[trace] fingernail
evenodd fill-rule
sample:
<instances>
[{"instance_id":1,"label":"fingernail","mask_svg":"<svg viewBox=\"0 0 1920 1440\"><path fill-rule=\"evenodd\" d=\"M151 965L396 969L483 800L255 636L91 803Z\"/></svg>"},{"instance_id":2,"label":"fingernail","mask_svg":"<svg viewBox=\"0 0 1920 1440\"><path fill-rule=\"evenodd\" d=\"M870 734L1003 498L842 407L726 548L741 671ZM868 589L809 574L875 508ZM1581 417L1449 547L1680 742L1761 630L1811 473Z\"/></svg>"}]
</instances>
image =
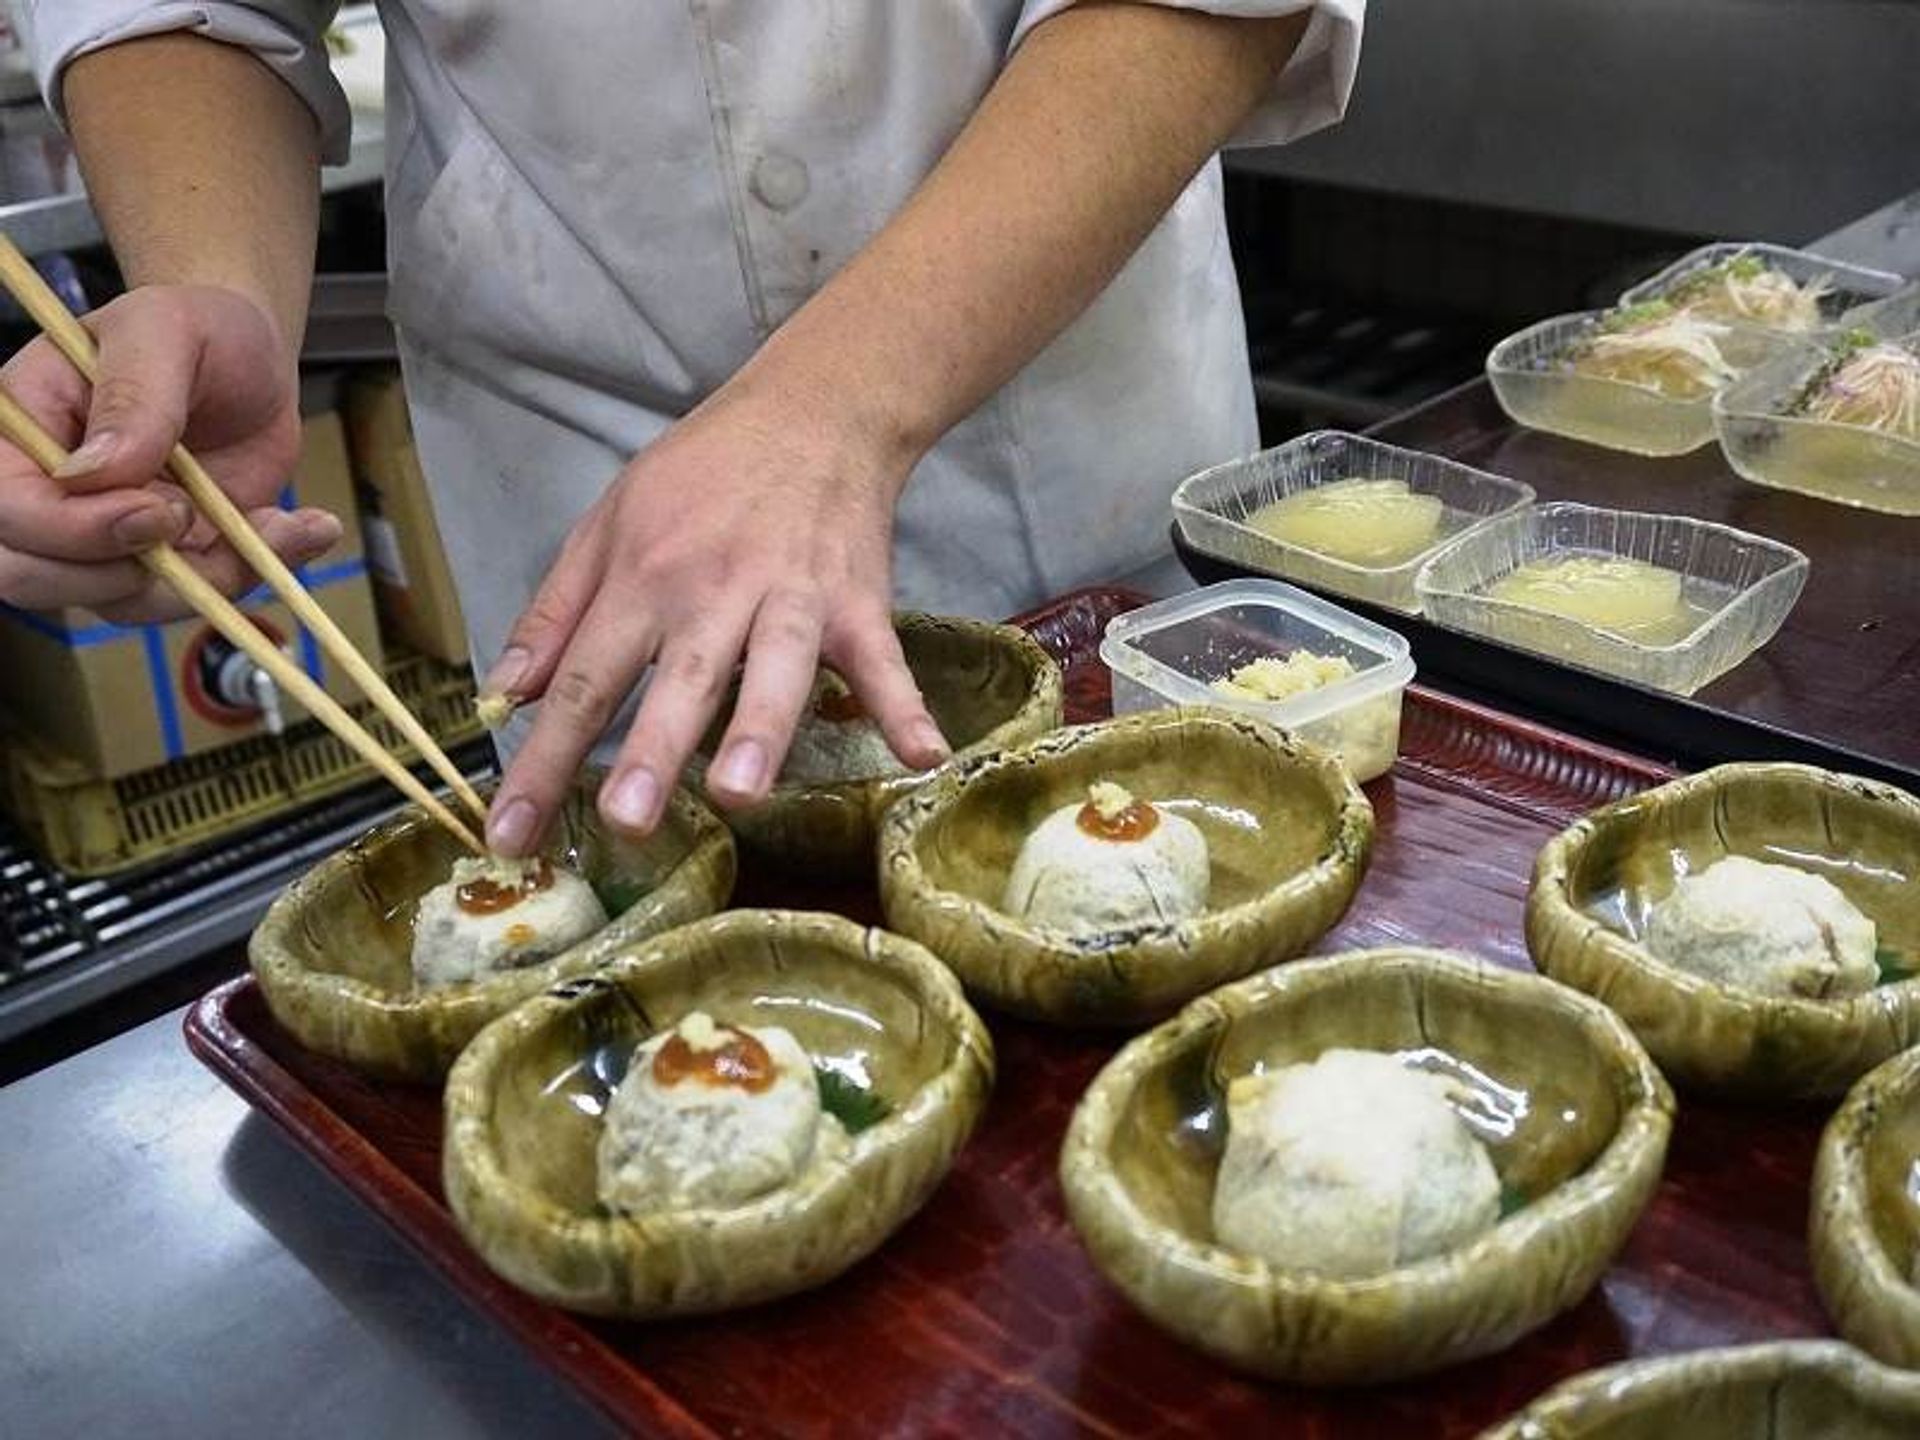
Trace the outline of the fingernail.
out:
<instances>
[{"instance_id":1,"label":"fingernail","mask_svg":"<svg viewBox=\"0 0 1920 1440\"><path fill-rule=\"evenodd\" d=\"M523 677L531 658L529 650L520 646L511 646L504 651L489 672L482 686L483 692L510 695L515 693L515 685Z\"/></svg>"},{"instance_id":2,"label":"fingernail","mask_svg":"<svg viewBox=\"0 0 1920 1440\"><path fill-rule=\"evenodd\" d=\"M171 538L182 528L169 506L147 505L129 512L112 523L111 532L117 544L129 550L144 550Z\"/></svg>"},{"instance_id":3,"label":"fingernail","mask_svg":"<svg viewBox=\"0 0 1920 1440\"><path fill-rule=\"evenodd\" d=\"M537 827L538 813L534 805L526 799L516 798L508 803L490 818L487 830L487 841L491 849L505 856L514 857L522 854L531 847Z\"/></svg>"},{"instance_id":4,"label":"fingernail","mask_svg":"<svg viewBox=\"0 0 1920 1440\"><path fill-rule=\"evenodd\" d=\"M55 477L62 479L84 476L103 468L112 458L121 443L118 435L110 431L103 431L89 436L80 446L70 453L66 460L55 472Z\"/></svg>"},{"instance_id":5,"label":"fingernail","mask_svg":"<svg viewBox=\"0 0 1920 1440\"><path fill-rule=\"evenodd\" d=\"M930 720L920 720L911 729L911 734L918 753L928 759L930 765L938 765L951 757L951 749L936 724Z\"/></svg>"},{"instance_id":6,"label":"fingernail","mask_svg":"<svg viewBox=\"0 0 1920 1440\"><path fill-rule=\"evenodd\" d=\"M623 775L609 790L604 805L607 815L616 825L636 831L648 830L654 823L660 788L654 774L643 768L636 768Z\"/></svg>"},{"instance_id":7,"label":"fingernail","mask_svg":"<svg viewBox=\"0 0 1920 1440\"><path fill-rule=\"evenodd\" d=\"M750 795L758 793L767 769L767 756L764 748L758 741L744 740L731 745L710 773L708 784L735 794Z\"/></svg>"}]
</instances>

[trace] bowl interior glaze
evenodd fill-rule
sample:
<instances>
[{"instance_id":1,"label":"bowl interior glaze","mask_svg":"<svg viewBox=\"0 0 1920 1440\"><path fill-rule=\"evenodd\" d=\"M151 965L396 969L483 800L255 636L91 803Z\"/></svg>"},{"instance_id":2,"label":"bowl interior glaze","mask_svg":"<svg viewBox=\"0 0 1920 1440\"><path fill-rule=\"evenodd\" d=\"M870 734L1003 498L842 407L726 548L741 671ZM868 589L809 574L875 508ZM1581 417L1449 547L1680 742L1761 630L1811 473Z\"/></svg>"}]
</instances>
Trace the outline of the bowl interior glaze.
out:
<instances>
[{"instance_id":1,"label":"bowl interior glaze","mask_svg":"<svg viewBox=\"0 0 1920 1440\"><path fill-rule=\"evenodd\" d=\"M1055 809L1085 802L1089 785L1105 779L1122 784L1136 796L1193 822L1207 839L1212 872L1207 910L1220 911L1255 900L1326 855L1340 829L1346 797L1315 767L1300 764L1284 752L1257 747L1229 726L1164 724L1100 737L1092 744L1054 749L1044 764L992 768L978 775L943 812L931 819L917 841L921 861L934 883L997 911L1002 906L1006 877L1028 834Z\"/></svg>"},{"instance_id":2,"label":"bowl interior glaze","mask_svg":"<svg viewBox=\"0 0 1920 1440\"><path fill-rule=\"evenodd\" d=\"M444 882L462 850L439 826L417 816L377 829L345 851L347 861L310 895L284 936L289 951L301 965L316 972L340 975L397 995L415 992L410 960L418 902L425 892ZM579 872L592 886L613 922L665 880L696 844L703 826L696 810L682 797L670 807L660 830L638 843L614 834L602 825L593 806L601 774L589 771L568 793L544 855Z\"/></svg>"},{"instance_id":3,"label":"bowl interior glaze","mask_svg":"<svg viewBox=\"0 0 1920 1440\"><path fill-rule=\"evenodd\" d=\"M897 618L896 629L907 664L947 742L956 753L980 742L998 728L1014 720L1044 686L1043 669L1052 664L1027 635L1011 627L905 613ZM698 747L703 760L712 758L732 715L739 688L737 678ZM814 789L828 782L781 782L775 789ZM1041 733L1047 726L1037 726L1031 733ZM849 782L872 777L849 776Z\"/></svg>"},{"instance_id":4,"label":"bowl interior glaze","mask_svg":"<svg viewBox=\"0 0 1920 1440\"><path fill-rule=\"evenodd\" d=\"M704 930L700 943L676 943L645 963L622 963L602 975L581 976L556 988L577 1000L525 1034L497 1073L489 1127L504 1176L548 1201L566 1215L604 1216L595 1187L595 1149L607 1100L636 1044L699 1008L726 1024L785 1027L839 1085L877 1098L896 1116L920 1088L953 1065L965 1041L904 975L875 968L836 945L829 932L788 934L776 940L757 931L750 914L740 913Z\"/></svg>"},{"instance_id":5,"label":"bowl interior glaze","mask_svg":"<svg viewBox=\"0 0 1920 1440\"><path fill-rule=\"evenodd\" d=\"M1677 881L1731 854L1799 868L1826 877L1876 924L1883 984L1920 974L1920 811L1890 806L1866 790L1812 780L1819 773L1788 765L1728 769L1724 783L1664 788L1596 815L1592 834L1568 868L1568 899L1576 907L1637 944L1644 941L1651 909L1672 892Z\"/></svg>"},{"instance_id":6,"label":"bowl interior glaze","mask_svg":"<svg viewBox=\"0 0 1920 1440\"><path fill-rule=\"evenodd\" d=\"M1116 1175L1145 1215L1201 1243L1213 1244L1211 1210L1215 1179L1226 1136L1226 1088L1234 1078L1310 1061L1331 1048L1384 1051L1457 1083L1456 1110L1485 1144L1503 1185L1502 1214L1510 1214L1587 1169L1614 1136L1623 1117L1619 1074L1591 1040L1578 1014L1531 1003L1531 994L1490 988L1465 971L1424 966L1415 958L1381 952L1374 967L1351 967L1333 983L1302 987L1279 1003L1242 1009L1215 1026L1193 1030L1143 1076L1123 1107L1108 1153Z\"/></svg>"}]
</instances>

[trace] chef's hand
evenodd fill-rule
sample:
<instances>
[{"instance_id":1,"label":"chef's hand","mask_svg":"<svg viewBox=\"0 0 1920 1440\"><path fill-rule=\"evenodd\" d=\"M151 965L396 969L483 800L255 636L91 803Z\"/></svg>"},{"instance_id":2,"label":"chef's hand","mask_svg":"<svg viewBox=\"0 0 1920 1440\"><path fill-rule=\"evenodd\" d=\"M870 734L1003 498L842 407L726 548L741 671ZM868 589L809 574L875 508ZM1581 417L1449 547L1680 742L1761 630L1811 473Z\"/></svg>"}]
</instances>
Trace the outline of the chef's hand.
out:
<instances>
[{"instance_id":1,"label":"chef's hand","mask_svg":"<svg viewBox=\"0 0 1920 1440\"><path fill-rule=\"evenodd\" d=\"M92 388L44 336L34 339L0 369L0 382L73 454L61 479L49 479L27 455L0 441L0 601L35 610L81 605L116 623L139 623L188 613L177 597L132 557L159 542L173 542L194 567L229 595L250 586L256 577L173 485L157 479L171 446L181 438L245 511L268 544L290 565L305 563L329 549L340 537L340 522L322 509L282 512L272 502L292 473L300 432L294 365L265 309L236 291L208 286L150 286L131 291L84 318L99 349L101 383Z\"/></svg>"},{"instance_id":2,"label":"chef's hand","mask_svg":"<svg viewBox=\"0 0 1920 1440\"><path fill-rule=\"evenodd\" d=\"M949 751L903 659L889 608L892 510L911 460L841 433L814 408L734 387L722 390L636 457L573 529L548 577L517 624L485 688L539 703L531 733L505 774L492 808L487 842L503 855L520 856L537 846L591 747L650 662L655 673L598 800L603 817L622 832L648 833L658 824L671 789L722 702L744 653L738 701L707 776L707 790L723 807L745 807L765 797L777 775L822 659L841 673L905 765L920 769L939 764Z\"/></svg>"}]
</instances>

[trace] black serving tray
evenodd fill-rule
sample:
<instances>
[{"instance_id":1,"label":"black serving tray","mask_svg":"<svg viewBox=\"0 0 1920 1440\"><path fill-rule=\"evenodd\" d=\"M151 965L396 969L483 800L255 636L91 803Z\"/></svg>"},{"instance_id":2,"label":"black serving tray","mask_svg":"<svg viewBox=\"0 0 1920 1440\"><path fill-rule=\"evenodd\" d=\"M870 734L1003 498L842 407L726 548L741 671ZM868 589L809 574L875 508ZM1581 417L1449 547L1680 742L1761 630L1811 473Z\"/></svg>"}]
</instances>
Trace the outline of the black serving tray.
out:
<instances>
[{"instance_id":1,"label":"black serving tray","mask_svg":"<svg viewBox=\"0 0 1920 1440\"><path fill-rule=\"evenodd\" d=\"M1798 547L1812 562L1806 589L1779 634L1761 651L1688 698L1671 695L1330 593L1330 600L1406 635L1425 682L1528 713L1546 723L1690 768L1737 760L1795 760L1920 789L1920 519L1868 512L1750 484L1731 472L1716 445L1665 460L1639 457L1529 430L1507 418L1484 381L1474 381L1367 432L1375 439L1453 459L1529 483L1541 499L1686 515L1736 526ZM1262 573L1195 549L1174 525L1174 547L1191 574L1202 583Z\"/></svg>"}]
</instances>

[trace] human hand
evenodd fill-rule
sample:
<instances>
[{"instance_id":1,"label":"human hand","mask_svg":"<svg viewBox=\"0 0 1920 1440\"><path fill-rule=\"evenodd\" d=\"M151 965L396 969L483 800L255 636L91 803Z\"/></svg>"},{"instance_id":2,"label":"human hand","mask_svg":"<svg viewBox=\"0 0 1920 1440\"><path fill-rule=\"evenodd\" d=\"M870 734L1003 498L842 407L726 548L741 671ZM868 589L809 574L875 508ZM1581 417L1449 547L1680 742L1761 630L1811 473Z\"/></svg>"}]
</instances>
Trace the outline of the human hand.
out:
<instances>
[{"instance_id":1,"label":"human hand","mask_svg":"<svg viewBox=\"0 0 1920 1440\"><path fill-rule=\"evenodd\" d=\"M766 797L779 771L821 660L838 670L904 763L917 769L939 764L950 753L906 665L891 621L891 515L911 459L838 430L810 407L729 387L636 457L573 529L549 575L516 626L484 689L540 703L531 732L501 781L488 824L488 845L508 856L536 848L585 757L648 664L654 675L599 797L600 813L618 830L643 835L657 826L674 783L710 723L744 654L738 699L707 776L707 792L725 808L747 807Z\"/></svg>"},{"instance_id":2,"label":"human hand","mask_svg":"<svg viewBox=\"0 0 1920 1440\"><path fill-rule=\"evenodd\" d=\"M188 608L133 557L156 544L169 541L222 592L234 594L255 582L251 570L161 473L172 445L182 439L288 565L303 564L329 549L340 537L340 521L321 509L282 511L272 503L292 473L300 436L294 361L264 309L239 292L208 286L151 286L133 290L83 319L99 348L100 383L92 388L44 336L31 341L0 370L0 381L72 454L62 478L48 478L26 454L0 443L0 600L30 609L84 606L113 622L130 624L179 617Z\"/></svg>"}]
</instances>

